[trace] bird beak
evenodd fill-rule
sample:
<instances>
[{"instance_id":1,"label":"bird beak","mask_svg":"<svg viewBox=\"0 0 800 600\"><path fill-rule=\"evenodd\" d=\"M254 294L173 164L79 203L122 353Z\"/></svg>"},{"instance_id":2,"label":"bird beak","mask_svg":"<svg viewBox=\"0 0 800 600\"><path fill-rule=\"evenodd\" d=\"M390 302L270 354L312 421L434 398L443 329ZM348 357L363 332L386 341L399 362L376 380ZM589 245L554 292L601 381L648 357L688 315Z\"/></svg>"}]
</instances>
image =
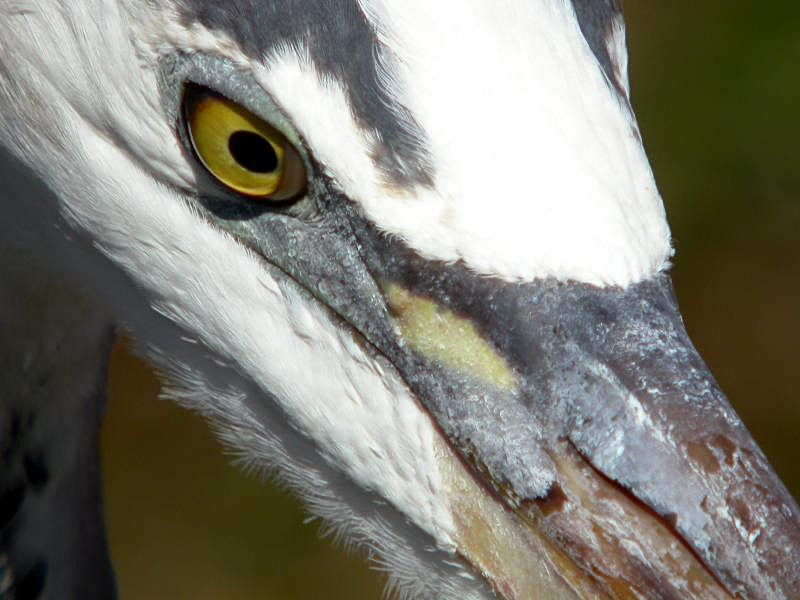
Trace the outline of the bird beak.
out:
<instances>
[{"instance_id":1,"label":"bird beak","mask_svg":"<svg viewBox=\"0 0 800 600\"><path fill-rule=\"evenodd\" d=\"M209 215L255 250L334 313L372 348L387 358L440 427L444 446L455 459L445 468L463 473L450 487L455 549L503 598L692 597L800 598L800 510L718 387L686 334L667 273L624 288L545 280L517 284L479 276L460 265L426 260L353 214L347 202L333 200L323 219L310 224L275 212L237 221L209 208Z\"/></svg>"},{"instance_id":2,"label":"bird beak","mask_svg":"<svg viewBox=\"0 0 800 600\"><path fill-rule=\"evenodd\" d=\"M451 445L471 467L481 481L548 550L546 558L578 597L714 597L800 598L800 510L726 399L687 336L667 273L623 289L552 281L510 283L479 277L458 265L432 264L384 239L372 238L375 272L400 343L383 349L439 424ZM460 549L505 598L527 597L521 583L525 575L491 567L501 541L483 535Z\"/></svg>"}]
</instances>

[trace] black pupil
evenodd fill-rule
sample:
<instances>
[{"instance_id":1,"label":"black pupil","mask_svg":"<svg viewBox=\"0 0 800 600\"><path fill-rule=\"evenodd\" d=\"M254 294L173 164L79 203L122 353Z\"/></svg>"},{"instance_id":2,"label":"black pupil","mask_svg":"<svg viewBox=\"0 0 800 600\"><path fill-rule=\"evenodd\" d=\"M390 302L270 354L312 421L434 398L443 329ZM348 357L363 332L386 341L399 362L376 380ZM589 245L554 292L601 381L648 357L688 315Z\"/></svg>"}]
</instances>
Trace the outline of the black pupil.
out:
<instances>
[{"instance_id":1,"label":"black pupil","mask_svg":"<svg viewBox=\"0 0 800 600\"><path fill-rule=\"evenodd\" d=\"M264 137L249 131L236 131L230 137L228 143L230 153L239 165L252 172L259 173L270 173L278 167L278 158L272 146Z\"/></svg>"}]
</instances>

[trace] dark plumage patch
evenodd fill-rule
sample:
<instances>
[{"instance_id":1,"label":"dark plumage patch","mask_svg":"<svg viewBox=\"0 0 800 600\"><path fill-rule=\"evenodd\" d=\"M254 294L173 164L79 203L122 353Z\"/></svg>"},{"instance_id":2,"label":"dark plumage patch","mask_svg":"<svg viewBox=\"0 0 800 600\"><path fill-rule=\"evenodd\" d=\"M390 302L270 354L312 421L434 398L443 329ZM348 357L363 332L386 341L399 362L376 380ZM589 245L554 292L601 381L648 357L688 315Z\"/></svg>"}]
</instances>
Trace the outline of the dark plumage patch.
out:
<instances>
[{"instance_id":1,"label":"dark plumage patch","mask_svg":"<svg viewBox=\"0 0 800 600\"><path fill-rule=\"evenodd\" d=\"M622 96L627 95L620 79L620 66L614 62L608 48L608 40L611 34L615 22L622 19L622 12L617 0L572 0L577 19L584 37L606 75L608 79Z\"/></svg>"},{"instance_id":2,"label":"dark plumage patch","mask_svg":"<svg viewBox=\"0 0 800 600\"><path fill-rule=\"evenodd\" d=\"M27 479L34 491L40 491L45 485L49 478L49 471L43 455L39 452L29 452L24 457L23 462L23 466Z\"/></svg>"},{"instance_id":3,"label":"dark plumage patch","mask_svg":"<svg viewBox=\"0 0 800 600\"><path fill-rule=\"evenodd\" d=\"M25 484L21 481L0 493L0 530L4 529L17 513L25 497L26 489Z\"/></svg>"},{"instance_id":4,"label":"dark plumage patch","mask_svg":"<svg viewBox=\"0 0 800 600\"><path fill-rule=\"evenodd\" d=\"M19 413L15 412L8 417L3 430L4 438L2 446L2 452L0 452L0 460L4 463L8 463L10 459L14 456L18 449L20 436L22 427L22 419Z\"/></svg>"},{"instance_id":5,"label":"dark plumage patch","mask_svg":"<svg viewBox=\"0 0 800 600\"><path fill-rule=\"evenodd\" d=\"M15 439L19 436L21 429L21 422L22 420L20 414L16 412L12 414L10 421L9 430L10 438Z\"/></svg>"},{"instance_id":6,"label":"dark plumage patch","mask_svg":"<svg viewBox=\"0 0 800 600\"><path fill-rule=\"evenodd\" d=\"M45 587L47 576L47 563L40 559L23 575L18 579L14 589L14 600L36 600L40 595Z\"/></svg>"},{"instance_id":7,"label":"dark plumage patch","mask_svg":"<svg viewBox=\"0 0 800 600\"><path fill-rule=\"evenodd\" d=\"M4 600L8 598L13 587L14 572L7 555L4 553L0 553L0 600Z\"/></svg>"}]
</instances>

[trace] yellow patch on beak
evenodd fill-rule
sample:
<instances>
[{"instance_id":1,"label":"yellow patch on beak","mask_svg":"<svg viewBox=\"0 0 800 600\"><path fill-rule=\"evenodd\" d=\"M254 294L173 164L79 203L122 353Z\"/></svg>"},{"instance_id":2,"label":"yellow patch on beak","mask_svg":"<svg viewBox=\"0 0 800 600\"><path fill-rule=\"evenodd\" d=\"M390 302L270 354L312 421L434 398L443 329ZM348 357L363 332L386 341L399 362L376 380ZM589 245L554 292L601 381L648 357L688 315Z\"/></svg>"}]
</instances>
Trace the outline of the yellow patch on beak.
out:
<instances>
[{"instance_id":1,"label":"yellow patch on beak","mask_svg":"<svg viewBox=\"0 0 800 600\"><path fill-rule=\"evenodd\" d=\"M404 339L410 348L425 358L433 360L459 373L504 391L513 391L517 386L516 379L510 367L491 345L478 332L472 322L429 299L416 295L395 283L384 285L384 295Z\"/></svg>"}]
</instances>

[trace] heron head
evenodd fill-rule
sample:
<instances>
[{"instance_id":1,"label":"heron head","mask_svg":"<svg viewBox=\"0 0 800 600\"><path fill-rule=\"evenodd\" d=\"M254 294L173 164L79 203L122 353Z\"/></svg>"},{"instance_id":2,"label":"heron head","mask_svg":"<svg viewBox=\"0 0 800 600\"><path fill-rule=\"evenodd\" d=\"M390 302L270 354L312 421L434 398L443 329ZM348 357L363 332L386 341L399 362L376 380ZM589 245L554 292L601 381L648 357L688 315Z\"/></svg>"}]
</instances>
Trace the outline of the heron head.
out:
<instances>
[{"instance_id":1,"label":"heron head","mask_svg":"<svg viewBox=\"0 0 800 600\"><path fill-rule=\"evenodd\" d=\"M249 463L272 471L305 499L311 511L378 552L399 584L423 597L484 597L490 589L503 598L620 596L793 597L800 585L800 512L715 383L686 335L669 280L670 233L628 98L623 23L615 2L560 1L431 3L420 0L340 0L302 5L280 0L174 0L162 3L98 2L27 15L18 32L20 48L47 47L15 58L29 100L1 118L18 141L15 151L41 175L69 229L81 240L82 276L114 282L95 292L99 301L140 340L141 349L172 378L172 396L216 420L222 437Z\"/></svg>"}]
</instances>

